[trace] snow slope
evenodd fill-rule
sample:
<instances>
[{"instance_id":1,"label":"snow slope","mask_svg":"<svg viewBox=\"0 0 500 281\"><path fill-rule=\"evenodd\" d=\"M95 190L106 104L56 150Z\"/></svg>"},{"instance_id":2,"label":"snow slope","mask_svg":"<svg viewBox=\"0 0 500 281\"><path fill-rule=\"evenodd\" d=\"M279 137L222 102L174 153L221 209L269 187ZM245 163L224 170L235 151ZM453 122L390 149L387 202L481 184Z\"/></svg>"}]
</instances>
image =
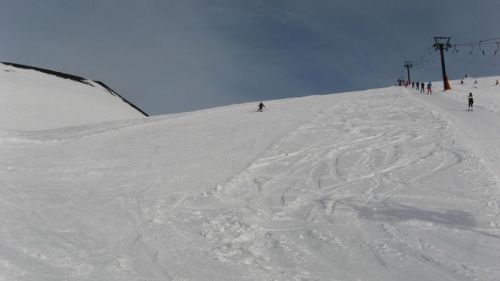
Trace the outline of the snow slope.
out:
<instances>
[{"instance_id":1,"label":"snow slope","mask_svg":"<svg viewBox=\"0 0 500 281\"><path fill-rule=\"evenodd\" d=\"M129 104L122 98L98 82L93 81L70 75L48 71L45 73L26 66L4 63L0 63L0 129L17 130L38 130L79 125L115 120L145 117L143 113ZM56 75L62 75L70 78L66 79Z\"/></svg>"},{"instance_id":2,"label":"snow slope","mask_svg":"<svg viewBox=\"0 0 500 281\"><path fill-rule=\"evenodd\" d=\"M471 77L463 79L464 83L462 86L459 80L451 82L452 90L447 97L451 98L461 103L465 103L468 95L471 91L475 98L476 108L480 108L495 113L500 114L500 85L496 85L496 80L500 81L500 77L495 77L473 78ZM442 89L441 81L434 84ZM477 84L473 83L477 80Z\"/></svg>"},{"instance_id":3,"label":"snow slope","mask_svg":"<svg viewBox=\"0 0 500 281\"><path fill-rule=\"evenodd\" d=\"M24 132L0 131L0 280L384 280L500 280L500 195L498 175L500 116L480 106L473 112L464 112L464 105L451 98L452 94L423 95L409 89L391 87L360 92L266 102L266 112L255 113L255 104L243 104L182 114L49 130ZM483 95L479 87L476 96Z\"/></svg>"}]
</instances>

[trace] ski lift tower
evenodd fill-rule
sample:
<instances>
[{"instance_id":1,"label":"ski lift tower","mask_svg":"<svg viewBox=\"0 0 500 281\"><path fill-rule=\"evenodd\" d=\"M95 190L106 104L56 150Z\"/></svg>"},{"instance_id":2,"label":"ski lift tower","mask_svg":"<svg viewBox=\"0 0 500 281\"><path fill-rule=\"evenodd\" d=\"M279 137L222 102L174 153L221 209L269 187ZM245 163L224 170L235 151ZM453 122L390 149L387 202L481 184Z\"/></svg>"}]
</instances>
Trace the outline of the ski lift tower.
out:
<instances>
[{"instance_id":1,"label":"ski lift tower","mask_svg":"<svg viewBox=\"0 0 500 281\"><path fill-rule=\"evenodd\" d=\"M435 49L440 51L441 60L442 72L443 80L444 90L451 90L451 87L447 77L445 65L444 53L445 49L446 51L452 46L449 42L451 37L434 37L435 43L433 46Z\"/></svg>"},{"instance_id":2,"label":"ski lift tower","mask_svg":"<svg viewBox=\"0 0 500 281\"><path fill-rule=\"evenodd\" d=\"M407 70L408 83L412 84L411 83L410 72L410 68L414 67L413 66L411 61L405 61L404 66Z\"/></svg>"}]
</instances>

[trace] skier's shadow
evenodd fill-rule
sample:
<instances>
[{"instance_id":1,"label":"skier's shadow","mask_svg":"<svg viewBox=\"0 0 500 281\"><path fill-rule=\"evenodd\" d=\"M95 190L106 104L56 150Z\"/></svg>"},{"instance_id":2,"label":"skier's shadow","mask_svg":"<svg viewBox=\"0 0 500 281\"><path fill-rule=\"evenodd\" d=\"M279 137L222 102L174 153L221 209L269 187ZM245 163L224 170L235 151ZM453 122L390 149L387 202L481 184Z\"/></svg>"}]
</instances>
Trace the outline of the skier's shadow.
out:
<instances>
[{"instance_id":1,"label":"skier's shadow","mask_svg":"<svg viewBox=\"0 0 500 281\"><path fill-rule=\"evenodd\" d=\"M441 211L433 210L428 210L400 204L388 203L376 203L365 206L360 206L355 203L345 203L353 209L357 211L360 217L365 219L397 223L405 221L420 221L447 226L464 227L475 227L477 224L474 216L467 212L460 210L445 210Z\"/></svg>"}]
</instances>

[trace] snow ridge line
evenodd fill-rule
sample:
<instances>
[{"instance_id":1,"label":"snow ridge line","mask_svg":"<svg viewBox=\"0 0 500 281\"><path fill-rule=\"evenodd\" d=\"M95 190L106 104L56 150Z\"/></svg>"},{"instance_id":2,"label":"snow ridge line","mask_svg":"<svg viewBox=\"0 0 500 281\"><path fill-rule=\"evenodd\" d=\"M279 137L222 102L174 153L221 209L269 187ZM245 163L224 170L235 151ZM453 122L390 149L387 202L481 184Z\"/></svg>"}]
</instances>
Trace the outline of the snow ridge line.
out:
<instances>
[{"instance_id":1,"label":"snow ridge line","mask_svg":"<svg viewBox=\"0 0 500 281\"><path fill-rule=\"evenodd\" d=\"M8 62L0 62L2 64L14 67L23 69L32 70L55 76L59 77L60 78L67 79L93 87L95 86L88 82L88 80L82 77L70 74L60 72L46 69L42 68L25 65Z\"/></svg>"},{"instance_id":2,"label":"snow ridge line","mask_svg":"<svg viewBox=\"0 0 500 281\"><path fill-rule=\"evenodd\" d=\"M146 117L149 117L149 115L134 104L129 101L112 89L107 85L104 83L100 81L93 81L98 84L111 94L118 97L119 98L124 102L130 106L138 111Z\"/></svg>"},{"instance_id":3,"label":"snow ridge line","mask_svg":"<svg viewBox=\"0 0 500 281\"><path fill-rule=\"evenodd\" d=\"M149 115L134 104L126 99L122 96L117 93L104 83L100 81L94 81L78 76L61 72L56 71L37 67L19 64L8 62L0 62L0 63L17 68L23 69L32 70L55 76L60 78L67 79L80 83L93 87L95 87L93 82L101 86L105 90L112 95L116 96L124 102L133 108L138 111L146 117L149 117Z\"/></svg>"}]
</instances>

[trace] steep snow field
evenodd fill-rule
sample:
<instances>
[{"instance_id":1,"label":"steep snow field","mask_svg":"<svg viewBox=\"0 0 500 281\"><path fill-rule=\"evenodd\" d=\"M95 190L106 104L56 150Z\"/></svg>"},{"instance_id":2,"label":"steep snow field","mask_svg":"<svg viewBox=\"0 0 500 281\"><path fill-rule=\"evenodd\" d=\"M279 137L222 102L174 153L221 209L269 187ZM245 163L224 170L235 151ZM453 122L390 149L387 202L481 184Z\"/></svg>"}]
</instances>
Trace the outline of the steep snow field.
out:
<instances>
[{"instance_id":1,"label":"steep snow field","mask_svg":"<svg viewBox=\"0 0 500 281\"><path fill-rule=\"evenodd\" d=\"M500 115L489 105L500 102L500 88L483 87L473 88L477 106L474 112L465 111L465 87L445 94L424 95L410 89L395 87L350 93L266 102L266 112L255 113L255 104L243 104L182 114L39 131L0 131L0 280L350 280L383 281L418 280L500 280L500 192L498 178L500 174Z\"/></svg>"},{"instance_id":2,"label":"steep snow field","mask_svg":"<svg viewBox=\"0 0 500 281\"><path fill-rule=\"evenodd\" d=\"M96 82L87 79L82 83L29 69L25 69L5 64L0 62L0 129L15 130L36 130L49 129L109 121L142 117L142 113L129 105L119 97Z\"/></svg>"}]
</instances>

